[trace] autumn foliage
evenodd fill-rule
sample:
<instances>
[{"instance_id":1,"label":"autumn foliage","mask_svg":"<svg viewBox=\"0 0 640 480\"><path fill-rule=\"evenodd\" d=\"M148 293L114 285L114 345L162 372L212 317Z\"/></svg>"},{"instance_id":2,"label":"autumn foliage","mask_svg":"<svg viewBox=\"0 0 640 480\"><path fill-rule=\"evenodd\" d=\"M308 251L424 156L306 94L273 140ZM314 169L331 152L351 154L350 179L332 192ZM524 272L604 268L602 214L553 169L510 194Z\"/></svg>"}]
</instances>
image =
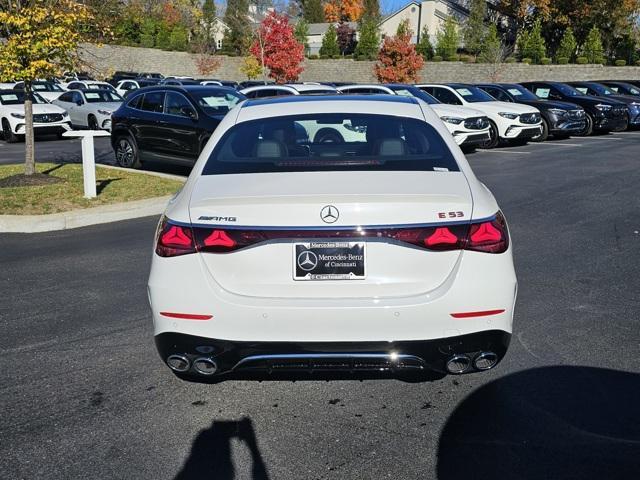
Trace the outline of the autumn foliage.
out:
<instances>
[{"instance_id":1,"label":"autumn foliage","mask_svg":"<svg viewBox=\"0 0 640 480\"><path fill-rule=\"evenodd\" d=\"M204 53L199 55L198 55L195 61L197 70L199 74L204 75L211 75L220 67L222 62L220 57Z\"/></svg>"},{"instance_id":2,"label":"autumn foliage","mask_svg":"<svg viewBox=\"0 0 640 480\"><path fill-rule=\"evenodd\" d=\"M364 12L363 0L328 0L324 5L325 20L330 23L336 23L342 21L358 21Z\"/></svg>"},{"instance_id":3,"label":"autumn foliage","mask_svg":"<svg viewBox=\"0 0 640 480\"><path fill-rule=\"evenodd\" d=\"M279 15L272 10L262 22L256 33L256 38L250 49L251 54L270 71L269 76L278 83L288 83L297 81L300 74L303 70L301 63L304 57L304 46L296 40L293 28L290 24L286 15Z\"/></svg>"},{"instance_id":4,"label":"autumn foliage","mask_svg":"<svg viewBox=\"0 0 640 480\"><path fill-rule=\"evenodd\" d=\"M419 72L424 64L424 58L415 50L415 45L411 43L412 32L408 30L392 37L386 37L378 56L378 62L374 67L374 71L380 83L416 83L419 79Z\"/></svg>"}]
</instances>

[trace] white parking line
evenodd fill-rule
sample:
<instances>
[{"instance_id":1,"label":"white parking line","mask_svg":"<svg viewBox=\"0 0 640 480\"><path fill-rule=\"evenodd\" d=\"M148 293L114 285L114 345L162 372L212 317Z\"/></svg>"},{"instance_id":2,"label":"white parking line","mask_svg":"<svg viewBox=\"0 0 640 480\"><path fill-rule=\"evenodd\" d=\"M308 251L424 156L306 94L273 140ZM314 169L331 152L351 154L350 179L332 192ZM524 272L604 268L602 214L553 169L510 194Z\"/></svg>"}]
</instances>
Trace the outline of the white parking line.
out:
<instances>
[{"instance_id":1,"label":"white parking line","mask_svg":"<svg viewBox=\"0 0 640 480\"><path fill-rule=\"evenodd\" d=\"M545 147L567 146L570 147L580 147L584 146L580 144L564 143L549 142L545 143L529 143L528 146Z\"/></svg>"},{"instance_id":2,"label":"white parking line","mask_svg":"<svg viewBox=\"0 0 640 480\"><path fill-rule=\"evenodd\" d=\"M494 150L486 151L486 153L494 153L513 154L530 154L533 152L523 151L510 150L504 149L506 150Z\"/></svg>"},{"instance_id":3,"label":"white parking line","mask_svg":"<svg viewBox=\"0 0 640 480\"><path fill-rule=\"evenodd\" d=\"M628 131L624 132L615 132L612 134L617 135L625 135L638 136L640 135L640 131Z\"/></svg>"},{"instance_id":4,"label":"white parking line","mask_svg":"<svg viewBox=\"0 0 640 480\"><path fill-rule=\"evenodd\" d=\"M608 137L580 137L582 142L582 140L604 141L618 141L622 140L622 138Z\"/></svg>"}]
</instances>

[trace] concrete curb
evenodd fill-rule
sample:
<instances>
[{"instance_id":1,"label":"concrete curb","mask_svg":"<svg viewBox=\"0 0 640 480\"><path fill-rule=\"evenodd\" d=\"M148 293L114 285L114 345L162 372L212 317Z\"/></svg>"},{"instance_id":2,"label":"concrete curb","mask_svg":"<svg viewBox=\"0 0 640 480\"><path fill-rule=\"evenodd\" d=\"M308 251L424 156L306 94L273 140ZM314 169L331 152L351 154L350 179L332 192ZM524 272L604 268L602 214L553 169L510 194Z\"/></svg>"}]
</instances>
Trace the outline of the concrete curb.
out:
<instances>
[{"instance_id":1,"label":"concrete curb","mask_svg":"<svg viewBox=\"0 0 640 480\"><path fill-rule=\"evenodd\" d=\"M157 172L146 170L138 170L129 168L125 168L117 166L104 164L96 162L96 168L102 168L121 171L129 173L134 173L155 176L157 177L186 182L187 177L179 175Z\"/></svg>"},{"instance_id":2,"label":"concrete curb","mask_svg":"<svg viewBox=\"0 0 640 480\"><path fill-rule=\"evenodd\" d=\"M143 217L161 214L165 210L166 206L172 195L147 199L115 204L106 205L71 211L45 215L0 215L0 233L32 233L62 230Z\"/></svg>"}]
</instances>

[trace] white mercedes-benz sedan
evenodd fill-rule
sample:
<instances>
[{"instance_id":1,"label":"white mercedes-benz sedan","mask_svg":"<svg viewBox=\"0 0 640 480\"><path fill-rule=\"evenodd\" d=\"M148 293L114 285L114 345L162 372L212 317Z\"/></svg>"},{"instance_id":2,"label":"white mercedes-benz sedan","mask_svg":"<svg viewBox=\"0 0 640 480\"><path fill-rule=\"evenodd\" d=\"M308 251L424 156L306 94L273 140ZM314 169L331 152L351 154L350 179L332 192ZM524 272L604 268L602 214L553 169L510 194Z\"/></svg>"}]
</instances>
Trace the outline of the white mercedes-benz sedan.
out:
<instances>
[{"instance_id":1,"label":"white mercedes-benz sedan","mask_svg":"<svg viewBox=\"0 0 640 480\"><path fill-rule=\"evenodd\" d=\"M492 194L475 176L452 136L429 106L410 96L340 96L324 97L291 96L242 102L227 114L209 140L183 189L170 202L158 226L148 287L156 344L163 361L182 379L201 382L218 381L218 376L230 373L371 372L400 375L406 372L423 372L438 376L490 370L504 357L510 340L517 285L507 224Z\"/></svg>"}]
</instances>

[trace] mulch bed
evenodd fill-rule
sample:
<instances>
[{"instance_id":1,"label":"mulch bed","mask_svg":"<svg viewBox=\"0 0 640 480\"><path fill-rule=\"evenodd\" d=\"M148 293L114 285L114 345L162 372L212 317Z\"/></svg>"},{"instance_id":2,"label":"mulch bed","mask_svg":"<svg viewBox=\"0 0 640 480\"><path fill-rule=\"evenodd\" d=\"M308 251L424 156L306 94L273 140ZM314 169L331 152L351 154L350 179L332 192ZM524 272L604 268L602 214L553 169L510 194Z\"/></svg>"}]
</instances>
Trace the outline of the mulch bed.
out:
<instances>
[{"instance_id":1,"label":"mulch bed","mask_svg":"<svg viewBox=\"0 0 640 480\"><path fill-rule=\"evenodd\" d=\"M64 179L46 174L40 173L35 173L31 175L21 174L13 175L0 179L0 188L22 187L48 185L66 181Z\"/></svg>"}]
</instances>

